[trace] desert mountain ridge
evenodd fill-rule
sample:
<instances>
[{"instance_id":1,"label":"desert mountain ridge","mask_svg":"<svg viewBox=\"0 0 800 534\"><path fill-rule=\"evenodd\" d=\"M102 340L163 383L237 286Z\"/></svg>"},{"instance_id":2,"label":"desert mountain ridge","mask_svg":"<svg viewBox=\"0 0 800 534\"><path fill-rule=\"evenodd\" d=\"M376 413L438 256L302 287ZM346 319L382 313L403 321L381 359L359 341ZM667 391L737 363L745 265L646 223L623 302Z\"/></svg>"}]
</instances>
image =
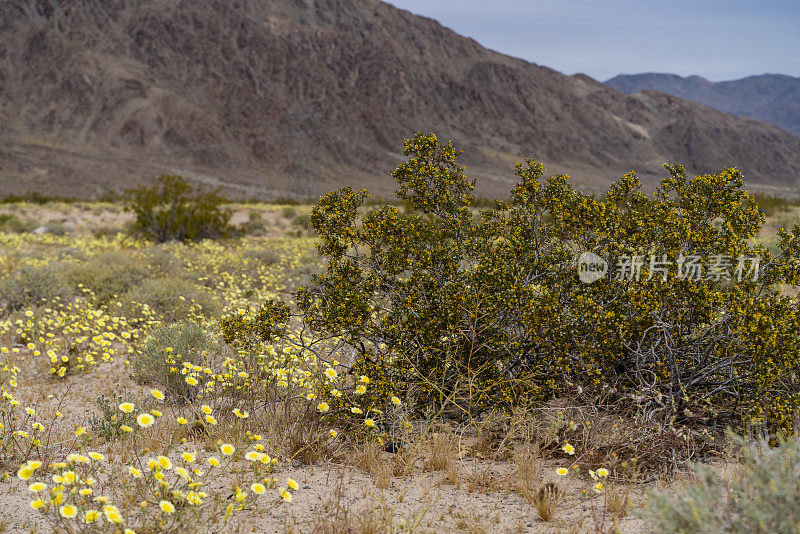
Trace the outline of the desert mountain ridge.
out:
<instances>
[{"instance_id":1,"label":"desert mountain ridge","mask_svg":"<svg viewBox=\"0 0 800 534\"><path fill-rule=\"evenodd\" d=\"M645 90L656 90L739 116L748 117L770 123L800 138L800 78L779 74L765 74L727 81L713 82L696 75L685 77L672 74L656 73L644 73L629 75L619 75L604 82L609 86L630 95Z\"/></svg>"},{"instance_id":2,"label":"desert mountain ridge","mask_svg":"<svg viewBox=\"0 0 800 534\"><path fill-rule=\"evenodd\" d=\"M343 185L365 186L378 195L389 195L395 186L387 172L402 160L402 140L417 131L434 131L463 149L467 173L478 179L479 194L505 196L515 180L513 165L534 155L553 173L566 172L585 188L600 188L629 170L636 170L645 181L662 176L661 163L676 160L697 174L736 164L753 186L782 194L800 187L800 139L764 122L738 117L656 91L626 95L584 75L572 76L488 50L434 21L374 0L8 0L0 3L0 194L29 191L93 198L108 189L121 189L165 173L177 173L243 198L312 197Z\"/></svg>"}]
</instances>

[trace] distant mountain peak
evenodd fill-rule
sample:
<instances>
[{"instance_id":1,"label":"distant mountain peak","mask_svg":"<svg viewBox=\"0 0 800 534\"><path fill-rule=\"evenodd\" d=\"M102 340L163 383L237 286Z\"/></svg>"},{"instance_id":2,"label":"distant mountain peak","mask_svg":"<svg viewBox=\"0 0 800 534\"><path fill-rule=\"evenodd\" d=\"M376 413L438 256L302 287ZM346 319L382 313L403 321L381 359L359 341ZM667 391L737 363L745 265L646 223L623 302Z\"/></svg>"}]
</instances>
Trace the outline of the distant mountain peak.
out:
<instances>
[{"instance_id":1,"label":"distant mountain peak","mask_svg":"<svg viewBox=\"0 0 800 534\"><path fill-rule=\"evenodd\" d=\"M737 80L712 82L695 75L684 78L673 74L651 73L630 75L619 75L603 83L631 95L642 90L657 90L739 116L754 118L777 126L794 135L800 137L800 79L782 74L771 74L755 75Z\"/></svg>"},{"instance_id":2,"label":"distant mountain peak","mask_svg":"<svg viewBox=\"0 0 800 534\"><path fill-rule=\"evenodd\" d=\"M686 79L696 83L708 86L713 86L715 82L710 81L703 77L698 75L691 75L686 78Z\"/></svg>"}]
</instances>

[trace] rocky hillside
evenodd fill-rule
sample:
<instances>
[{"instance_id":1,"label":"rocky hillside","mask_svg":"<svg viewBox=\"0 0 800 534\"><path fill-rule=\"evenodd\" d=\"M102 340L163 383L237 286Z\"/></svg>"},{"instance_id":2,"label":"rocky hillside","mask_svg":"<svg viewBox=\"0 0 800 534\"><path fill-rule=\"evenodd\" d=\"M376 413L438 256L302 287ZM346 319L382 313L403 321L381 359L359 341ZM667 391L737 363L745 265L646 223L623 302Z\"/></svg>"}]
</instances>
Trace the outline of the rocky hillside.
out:
<instances>
[{"instance_id":1,"label":"rocky hillside","mask_svg":"<svg viewBox=\"0 0 800 534\"><path fill-rule=\"evenodd\" d=\"M647 73L631 75L619 75L605 82L609 86L631 95L642 90L657 90L739 116L754 118L777 126L800 137L800 78L782 75L769 75L754 76L732 81L712 82L699 76L682 77L672 74Z\"/></svg>"},{"instance_id":2,"label":"rocky hillside","mask_svg":"<svg viewBox=\"0 0 800 534\"><path fill-rule=\"evenodd\" d=\"M242 197L312 196L344 184L363 185L383 195L394 188L387 173L400 160L401 140L417 131L435 131L464 148L464 162L484 194L506 194L513 179L513 163L534 154L554 172L563 171L589 187L600 186L634 168L646 179L654 177L663 161L678 160L695 172L716 170L725 165L738 165L752 182L783 190L797 187L800 176L800 140L768 124L732 116L655 91L626 95L583 75L570 76L488 50L434 22L374 0L3 0L0 9L0 193L29 190L90 197L110 188L121 188L165 172L180 173Z\"/></svg>"}]
</instances>

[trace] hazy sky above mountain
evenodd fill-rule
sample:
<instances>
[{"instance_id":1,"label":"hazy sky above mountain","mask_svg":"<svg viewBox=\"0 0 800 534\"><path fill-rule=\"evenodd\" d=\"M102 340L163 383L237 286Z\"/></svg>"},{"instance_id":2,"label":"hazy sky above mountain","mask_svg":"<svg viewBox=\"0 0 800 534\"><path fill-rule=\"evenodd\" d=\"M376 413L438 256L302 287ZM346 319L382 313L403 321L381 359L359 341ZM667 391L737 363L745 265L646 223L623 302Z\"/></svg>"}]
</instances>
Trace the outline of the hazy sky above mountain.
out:
<instances>
[{"instance_id":1,"label":"hazy sky above mountain","mask_svg":"<svg viewBox=\"0 0 800 534\"><path fill-rule=\"evenodd\" d=\"M435 19L458 33L473 38L486 47L570 74L581 72L603 81L618 74L649 72L667 72L684 76L697 74L714 81L742 78L749 75L772 73L800 76L800 0L471 0L388 0L395 6Z\"/></svg>"}]
</instances>

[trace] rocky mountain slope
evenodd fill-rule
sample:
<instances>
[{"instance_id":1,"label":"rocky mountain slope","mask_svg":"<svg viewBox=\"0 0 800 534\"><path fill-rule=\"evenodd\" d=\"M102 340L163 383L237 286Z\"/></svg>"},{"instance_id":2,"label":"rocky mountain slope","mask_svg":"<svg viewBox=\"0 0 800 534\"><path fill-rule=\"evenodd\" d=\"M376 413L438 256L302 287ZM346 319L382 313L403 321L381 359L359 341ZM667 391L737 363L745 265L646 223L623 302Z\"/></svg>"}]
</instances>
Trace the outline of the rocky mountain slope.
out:
<instances>
[{"instance_id":1,"label":"rocky mountain slope","mask_svg":"<svg viewBox=\"0 0 800 534\"><path fill-rule=\"evenodd\" d=\"M608 86L629 94L645 90L657 90L739 116L754 118L777 126L800 137L800 78L771 74L749 77L737 80L718 82L712 82L699 76L682 77L672 74L647 73L631 75L619 75L605 82Z\"/></svg>"},{"instance_id":2,"label":"rocky mountain slope","mask_svg":"<svg viewBox=\"0 0 800 534\"><path fill-rule=\"evenodd\" d=\"M481 194L505 195L513 180L513 163L534 154L553 172L566 172L588 187L597 187L633 168L652 180L665 160L680 160L693 172L714 171L725 165L738 165L751 182L782 191L798 187L800 176L800 140L772 126L723 113L658 92L626 95L583 75L570 76L488 50L430 20L373 0L4 0L0 12L0 193L30 190L89 197L170 171L212 185L223 185L226 193L244 197L313 196L344 184L367 187L380 194L390 194L394 187L387 173L401 158L402 140L417 131L434 131L463 147L468 172L477 178Z\"/></svg>"}]
</instances>

